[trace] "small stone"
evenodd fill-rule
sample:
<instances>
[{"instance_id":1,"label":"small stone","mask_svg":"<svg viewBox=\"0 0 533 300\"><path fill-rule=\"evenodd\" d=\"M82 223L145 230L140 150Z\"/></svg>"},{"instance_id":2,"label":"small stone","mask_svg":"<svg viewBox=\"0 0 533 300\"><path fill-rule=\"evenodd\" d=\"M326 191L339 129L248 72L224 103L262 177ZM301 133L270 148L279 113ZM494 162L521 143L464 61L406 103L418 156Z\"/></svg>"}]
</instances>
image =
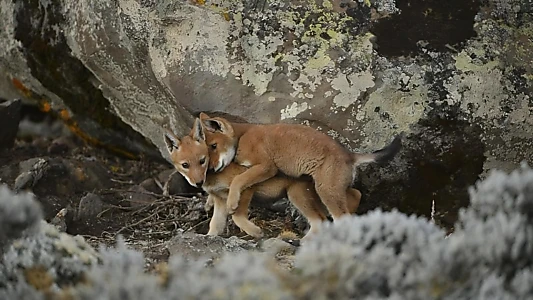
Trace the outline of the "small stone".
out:
<instances>
[{"instance_id":1,"label":"small stone","mask_svg":"<svg viewBox=\"0 0 533 300\"><path fill-rule=\"evenodd\" d=\"M36 148L43 149L47 148L49 144L49 140L45 137L34 137L31 143L32 146Z\"/></svg>"},{"instance_id":2,"label":"small stone","mask_svg":"<svg viewBox=\"0 0 533 300\"><path fill-rule=\"evenodd\" d=\"M154 179L152 178L148 178L140 183L139 185L148 191L154 193L159 194L162 192L158 185L156 184Z\"/></svg>"},{"instance_id":3,"label":"small stone","mask_svg":"<svg viewBox=\"0 0 533 300\"><path fill-rule=\"evenodd\" d=\"M92 193L88 193L80 200L78 208L77 217L78 220L85 221L89 219L94 218L103 211L104 207L104 203L98 195Z\"/></svg>"},{"instance_id":4,"label":"small stone","mask_svg":"<svg viewBox=\"0 0 533 300\"><path fill-rule=\"evenodd\" d=\"M62 136L52 141L51 145L49 146L47 150L49 154L56 155L65 154L70 150L71 146L67 138L68 137Z\"/></svg>"},{"instance_id":5,"label":"small stone","mask_svg":"<svg viewBox=\"0 0 533 300\"><path fill-rule=\"evenodd\" d=\"M235 253L248 251L256 248L257 244L253 242L244 240L234 236L228 238L224 238L220 236L211 236L190 232L183 232L182 230L178 230L176 235L169 240L166 244L170 255L179 255L191 259L215 259L221 257L223 254L228 252Z\"/></svg>"},{"instance_id":6,"label":"small stone","mask_svg":"<svg viewBox=\"0 0 533 300\"><path fill-rule=\"evenodd\" d=\"M66 232L67 228L66 221L66 217L68 212L67 208L64 208L60 210L56 215L50 222L50 224L54 225L60 232Z\"/></svg>"},{"instance_id":7,"label":"small stone","mask_svg":"<svg viewBox=\"0 0 533 300\"><path fill-rule=\"evenodd\" d=\"M19 162L19 169L20 173L26 172L31 170L34 165L44 158L37 157L35 158L31 158L24 161Z\"/></svg>"},{"instance_id":8,"label":"small stone","mask_svg":"<svg viewBox=\"0 0 533 300\"><path fill-rule=\"evenodd\" d=\"M58 174L61 178L65 178L65 175L70 177L69 178L76 186L78 190L85 191L90 191L110 188L112 185L111 176L107 169L103 166L102 162L88 158L85 158L80 160L66 159L62 160L65 167L65 171L61 171L62 175Z\"/></svg>"},{"instance_id":9,"label":"small stone","mask_svg":"<svg viewBox=\"0 0 533 300\"><path fill-rule=\"evenodd\" d=\"M294 255L296 251L296 247L280 239L276 238L271 238L266 240L262 242L261 248L263 251L277 255L278 254L290 255Z\"/></svg>"},{"instance_id":10,"label":"small stone","mask_svg":"<svg viewBox=\"0 0 533 300\"><path fill-rule=\"evenodd\" d=\"M42 158L37 158L34 164L30 167L28 171L23 171L15 180L13 191L17 192L24 189L31 189L43 176L49 168L49 164L47 160ZM24 170L22 167L22 162L21 165L21 169Z\"/></svg>"},{"instance_id":11,"label":"small stone","mask_svg":"<svg viewBox=\"0 0 533 300\"><path fill-rule=\"evenodd\" d=\"M125 193L126 200L129 201L131 206L137 206L149 204L155 201L157 198L152 195L151 193L141 186L140 185L136 185L136 186L131 187L128 192Z\"/></svg>"},{"instance_id":12,"label":"small stone","mask_svg":"<svg viewBox=\"0 0 533 300\"><path fill-rule=\"evenodd\" d=\"M284 213L290 205L289 201L286 199L282 199L273 203L270 209L276 212Z\"/></svg>"}]
</instances>

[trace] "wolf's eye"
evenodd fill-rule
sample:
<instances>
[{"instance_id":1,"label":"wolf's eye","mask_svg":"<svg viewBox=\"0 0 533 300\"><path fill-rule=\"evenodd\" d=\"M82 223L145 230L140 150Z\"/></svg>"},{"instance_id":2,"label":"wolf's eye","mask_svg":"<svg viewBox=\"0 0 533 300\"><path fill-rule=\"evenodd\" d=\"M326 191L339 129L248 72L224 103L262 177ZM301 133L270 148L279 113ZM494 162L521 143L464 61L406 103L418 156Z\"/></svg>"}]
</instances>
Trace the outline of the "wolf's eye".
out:
<instances>
[{"instance_id":1,"label":"wolf's eye","mask_svg":"<svg viewBox=\"0 0 533 300\"><path fill-rule=\"evenodd\" d=\"M216 149L217 148L217 144L215 143L211 145L211 147L212 149Z\"/></svg>"},{"instance_id":2,"label":"wolf's eye","mask_svg":"<svg viewBox=\"0 0 533 300\"><path fill-rule=\"evenodd\" d=\"M200 164L203 165L204 164L206 160L205 157L201 159L200 160Z\"/></svg>"},{"instance_id":3,"label":"wolf's eye","mask_svg":"<svg viewBox=\"0 0 533 300\"><path fill-rule=\"evenodd\" d=\"M187 163L182 163L182 167L186 169L190 168L189 167L189 164Z\"/></svg>"}]
</instances>

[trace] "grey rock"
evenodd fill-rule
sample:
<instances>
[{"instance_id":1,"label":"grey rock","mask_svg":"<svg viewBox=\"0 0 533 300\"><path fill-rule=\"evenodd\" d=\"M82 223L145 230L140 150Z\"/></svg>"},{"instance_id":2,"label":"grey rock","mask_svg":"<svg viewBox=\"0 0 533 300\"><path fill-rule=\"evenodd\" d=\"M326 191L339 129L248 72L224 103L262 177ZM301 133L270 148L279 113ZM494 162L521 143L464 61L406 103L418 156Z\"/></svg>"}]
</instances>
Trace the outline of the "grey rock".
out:
<instances>
[{"instance_id":1,"label":"grey rock","mask_svg":"<svg viewBox=\"0 0 533 300\"><path fill-rule=\"evenodd\" d=\"M142 155L160 158L160 154L149 141L135 131L138 124L123 121L116 113L120 114L107 98L114 94L124 99L143 95L154 100L150 108L146 107L143 112L139 111L133 114L145 115L141 124L149 122L154 137L159 136L156 130L160 129L161 121L167 118L172 120L174 125L182 130L186 129L187 121L193 121L180 106L163 106L155 102L155 96L171 99L170 95L163 92L160 86L143 71L148 60L144 59L142 64L132 63L133 67L137 69L133 73L146 75L138 81L132 81L124 78L116 82L124 82L125 86L103 86L97 81L107 76L103 74L96 75L71 51L81 47L68 45L70 22L75 20L76 16L67 16L63 13L72 9L80 12L86 10L63 3L14 3L2 0L2 7L0 27L4 29L0 33L0 37L3 41L0 52L0 74L7 74L11 82L4 85L8 90L5 95L21 92L33 102L45 102L53 112L60 114L81 136L88 137L111 150L129 157ZM121 39L112 32L102 33L104 37L108 34L116 43ZM114 52L119 60L129 59L120 53ZM42 47L38 50L30 45L38 42ZM112 10L106 10L106 15L113 14ZM112 75L104 80L118 77ZM129 91L121 90L127 87ZM80 20L80 24L86 20Z\"/></svg>"},{"instance_id":2,"label":"grey rock","mask_svg":"<svg viewBox=\"0 0 533 300\"><path fill-rule=\"evenodd\" d=\"M72 188L82 192L91 191L110 188L112 186L111 175L105 167L98 161L84 158L78 160L64 159L58 160L58 172L57 176L61 177L66 180L70 180L73 184Z\"/></svg>"},{"instance_id":3,"label":"grey rock","mask_svg":"<svg viewBox=\"0 0 533 300\"><path fill-rule=\"evenodd\" d=\"M66 219L69 212L67 208L62 208L54 217L50 222L50 224L56 227L58 231L62 232L66 232L67 228Z\"/></svg>"},{"instance_id":4,"label":"grey rock","mask_svg":"<svg viewBox=\"0 0 533 300\"><path fill-rule=\"evenodd\" d=\"M15 180L13 188L15 192L21 191L20 190L29 188L30 189L37 184L37 183L43 176L47 171L49 167L49 164L47 160L42 158L38 158L32 166L27 171L23 171ZM26 169L28 165L24 165L24 168L20 169Z\"/></svg>"},{"instance_id":5,"label":"grey rock","mask_svg":"<svg viewBox=\"0 0 533 300\"><path fill-rule=\"evenodd\" d=\"M95 218L98 214L102 212L104 208L104 203L101 198L96 194L92 193L88 193L83 197L82 197L79 203L77 213L77 220L84 221Z\"/></svg>"},{"instance_id":6,"label":"grey rock","mask_svg":"<svg viewBox=\"0 0 533 300\"><path fill-rule=\"evenodd\" d=\"M199 191L199 189L196 189L189 185L183 177L173 167L172 169L168 169L161 172L154 178L148 178L139 184L141 186L145 189L151 192L156 194L173 195L187 195Z\"/></svg>"},{"instance_id":7,"label":"grey rock","mask_svg":"<svg viewBox=\"0 0 533 300\"><path fill-rule=\"evenodd\" d=\"M37 158L32 158L19 162L19 172L21 173L30 171L37 163L41 162L44 158L36 157Z\"/></svg>"},{"instance_id":8,"label":"grey rock","mask_svg":"<svg viewBox=\"0 0 533 300\"><path fill-rule=\"evenodd\" d=\"M69 150L73 148L73 144L69 139L69 137L65 136L61 136L61 137L54 139L50 145L48 146L47 150L49 154L54 155L66 154Z\"/></svg>"},{"instance_id":9,"label":"grey rock","mask_svg":"<svg viewBox=\"0 0 533 300\"><path fill-rule=\"evenodd\" d=\"M4 99L0 99L0 150L11 149L14 145L15 140L17 133L20 119L21 99L16 99L9 101L1 101Z\"/></svg>"},{"instance_id":10,"label":"grey rock","mask_svg":"<svg viewBox=\"0 0 533 300\"><path fill-rule=\"evenodd\" d=\"M276 255L280 254L287 255L294 255L295 253L297 248L295 246L288 243L278 238L269 238L261 243L261 248L263 251L271 253Z\"/></svg>"},{"instance_id":11,"label":"grey rock","mask_svg":"<svg viewBox=\"0 0 533 300\"><path fill-rule=\"evenodd\" d=\"M159 181L167 191L168 195L181 195L192 192L192 188L181 174L178 173L176 169L172 168L161 172L158 176Z\"/></svg>"},{"instance_id":12,"label":"grey rock","mask_svg":"<svg viewBox=\"0 0 533 300\"><path fill-rule=\"evenodd\" d=\"M186 201L186 207L187 205L186 211L188 212L181 217L181 218L187 222L196 223L202 219L206 214L206 209L205 205L206 203L204 199L204 198L193 196Z\"/></svg>"},{"instance_id":13,"label":"grey rock","mask_svg":"<svg viewBox=\"0 0 533 300\"><path fill-rule=\"evenodd\" d=\"M128 191L124 194L125 198L130 204L132 206L137 206L149 204L158 199L147 190L143 187L139 185L136 185L128 189Z\"/></svg>"},{"instance_id":14,"label":"grey rock","mask_svg":"<svg viewBox=\"0 0 533 300\"><path fill-rule=\"evenodd\" d=\"M530 6L527 1L488 0L477 6L460 3L448 6L414 5L400 9L401 4L389 0L359 2L341 7L338 1L326 1L328 5L313 5L296 1L268 1L264 9L250 9L246 1L215 0L206 5L201 1L190 2L162 0L144 6L137 1L120 1L20 2L1 0L0 18L0 71L16 83L9 86L36 99L48 98L54 111L65 109L73 123L103 144L129 153L156 152L169 161L162 137L163 128L170 128L180 135L187 134L192 124L190 112L213 111L246 118L250 122L283 122L307 124L329 134L352 151L372 151L380 148L399 132L405 131L411 140L398 158L386 166L361 168L363 177L358 182L364 196L361 212L369 209L364 203L380 203L385 199L398 199L382 205L429 215L435 189L437 216L444 223L448 211L456 212L468 200L463 193L447 207L444 201L456 191L465 189L493 168L512 170L523 160L531 160L533 150L531 138L533 134L531 66L533 55ZM425 11L432 11L432 15L445 16L447 21L434 25L442 27L418 26L424 30L402 30L402 24L427 24ZM465 32L471 33L460 40L447 41ZM417 203L412 203L418 192L426 187ZM398 32L398 38L389 39L388 32ZM418 16L407 22L399 22L407 16ZM429 33L435 40L424 41Z\"/></svg>"},{"instance_id":15,"label":"grey rock","mask_svg":"<svg viewBox=\"0 0 533 300\"><path fill-rule=\"evenodd\" d=\"M271 207L272 210L278 212L285 212L291 204L290 203L288 199L284 198L277 201L272 204Z\"/></svg>"},{"instance_id":16,"label":"grey rock","mask_svg":"<svg viewBox=\"0 0 533 300\"><path fill-rule=\"evenodd\" d=\"M19 174L18 172L19 168L17 164L10 164L0 167L0 183L5 183L7 182L9 178L17 178L15 177Z\"/></svg>"},{"instance_id":17,"label":"grey rock","mask_svg":"<svg viewBox=\"0 0 533 300\"><path fill-rule=\"evenodd\" d=\"M225 238L218 236L211 236L199 234L191 232L183 232L182 230L178 230L176 235L169 240L166 244L169 251L170 255L179 255L187 258L202 259L206 258L215 259L220 257L226 252L237 253L257 249L257 244L251 241L247 241L234 236L229 238Z\"/></svg>"},{"instance_id":18,"label":"grey rock","mask_svg":"<svg viewBox=\"0 0 533 300\"><path fill-rule=\"evenodd\" d=\"M139 185L140 186L146 190L152 193L159 194L162 192L160 187L158 185L153 178L148 178L141 182Z\"/></svg>"}]
</instances>

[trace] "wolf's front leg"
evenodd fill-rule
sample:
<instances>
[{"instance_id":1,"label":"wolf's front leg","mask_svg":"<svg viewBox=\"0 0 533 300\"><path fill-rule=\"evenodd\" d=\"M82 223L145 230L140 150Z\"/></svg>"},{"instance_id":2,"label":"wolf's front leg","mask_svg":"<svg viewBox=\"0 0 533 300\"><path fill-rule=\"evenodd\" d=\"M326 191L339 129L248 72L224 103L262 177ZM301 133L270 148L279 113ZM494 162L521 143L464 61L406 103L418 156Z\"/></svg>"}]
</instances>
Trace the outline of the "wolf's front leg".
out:
<instances>
[{"instance_id":1,"label":"wolf's front leg","mask_svg":"<svg viewBox=\"0 0 533 300\"><path fill-rule=\"evenodd\" d=\"M264 237L261 228L260 228L248 219L248 215L249 205L252 199L254 192L252 189L247 189L242 192L241 202L239 206L235 212L232 216L233 221L238 227L249 235L255 238L259 238Z\"/></svg>"},{"instance_id":2,"label":"wolf's front leg","mask_svg":"<svg viewBox=\"0 0 533 300\"><path fill-rule=\"evenodd\" d=\"M227 203L227 210L229 214L233 214L237 210L239 203L241 197L242 191L258 183L262 182L275 176L278 171L274 164L258 164L252 166L244 172L236 176L231 183L228 194Z\"/></svg>"},{"instance_id":3,"label":"wolf's front leg","mask_svg":"<svg viewBox=\"0 0 533 300\"><path fill-rule=\"evenodd\" d=\"M214 205L214 212L209 224L209 230L207 235L212 235L216 236L221 234L224 230L226 226L227 219L228 213L227 213L225 200L215 195L209 193L207 202L212 202Z\"/></svg>"},{"instance_id":4,"label":"wolf's front leg","mask_svg":"<svg viewBox=\"0 0 533 300\"><path fill-rule=\"evenodd\" d=\"M214 205L214 201L212 196L210 195L212 194L208 194L208 196L205 204L204 205L204 209L207 213L208 212L212 209Z\"/></svg>"}]
</instances>

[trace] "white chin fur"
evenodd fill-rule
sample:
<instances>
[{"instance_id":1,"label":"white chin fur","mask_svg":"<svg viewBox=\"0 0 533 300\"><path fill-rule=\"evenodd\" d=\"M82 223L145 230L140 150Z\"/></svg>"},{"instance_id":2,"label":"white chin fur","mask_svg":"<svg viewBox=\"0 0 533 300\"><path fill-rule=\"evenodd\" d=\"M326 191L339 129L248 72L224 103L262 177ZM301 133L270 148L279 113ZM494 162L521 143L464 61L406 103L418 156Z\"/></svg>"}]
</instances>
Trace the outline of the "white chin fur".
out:
<instances>
[{"instance_id":1,"label":"white chin fur","mask_svg":"<svg viewBox=\"0 0 533 300\"><path fill-rule=\"evenodd\" d=\"M225 167L224 162L222 159L220 159L218 164L215 169L215 172L219 172L220 171Z\"/></svg>"},{"instance_id":2,"label":"white chin fur","mask_svg":"<svg viewBox=\"0 0 533 300\"><path fill-rule=\"evenodd\" d=\"M197 186L195 183L191 182L191 180L186 176L182 174L190 185L194 187L198 187Z\"/></svg>"},{"instance_id":3,"label":"white chin fur","mask_svg":"<svg viewBox=\"0 0 533 300\"><path fill-rule=\"evenodd\" d=\"M219 162L215 170L215 172L218 172L222 170L229 165L234 158L235 154L235 149L231 149L231 150L227 152L223 155L220 157Z\"/></svg>"}]
</instances>

